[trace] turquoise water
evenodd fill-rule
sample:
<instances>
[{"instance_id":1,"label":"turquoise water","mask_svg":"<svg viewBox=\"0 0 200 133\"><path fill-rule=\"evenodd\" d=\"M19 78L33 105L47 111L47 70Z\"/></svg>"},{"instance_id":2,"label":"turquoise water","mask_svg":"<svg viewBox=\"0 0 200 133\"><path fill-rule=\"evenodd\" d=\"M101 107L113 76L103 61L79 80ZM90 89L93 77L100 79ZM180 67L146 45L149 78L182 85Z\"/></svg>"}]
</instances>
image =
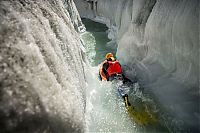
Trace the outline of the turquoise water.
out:
<instances>
[{"instance_id":1,"label":"turquoise water","mask_svg":"<svg viewBox=\"0 0 200 133\"><path fill-rule=\"evenodd\" d=\"M92 67L89 70L87 81L88 86L86 92L87 101L86 102L86 121L87 127L86 132L124 132L128 133L143 132L168 132L168 129L164 126L160 124L161 117L157 116L158 122L155 124L151 124L147 126L141 126L137 124L133 119L129 117L129 114L124 105L123 99L119 95L117 89L118 84L111 82L105 82L99 81L98 76L98 66L105 58L105 54L109 52L116 53L116 44L112 47L109 43L110 40L107 37L107 29L106 25L95 22L87 19L83 19L83 23L85 24L87 32L82 34L82 38L85 44L86 54L90 63ZM151 115L158 113L159 111L156 105L153 101L148 95L144 95L140 88L139 83L135 83L126 87L128 91L130 101L138 112L150 112Z\"/></svg>"},{"instance_id":2,"label":"turquoise water","mask_svg":"<svg viewBox=\"0 0 200 133\"><path fill-rule=\"evenodd\" d=\"M82 36L83 40L85 40L87 45L86 46L87 54L89 58L89 60L92 66L96 66L101 63L101 62L105 60L105 57L106 53L112 52L115 56L116 50L116 46L111 46L107 43L110 41L107 36L108 36L107 32L105 32L109 29L106 26L106 25L92 21L88 19L82 19L82 20L84 24L87 29L87 32Z\"/></svg>"}]
</instances>

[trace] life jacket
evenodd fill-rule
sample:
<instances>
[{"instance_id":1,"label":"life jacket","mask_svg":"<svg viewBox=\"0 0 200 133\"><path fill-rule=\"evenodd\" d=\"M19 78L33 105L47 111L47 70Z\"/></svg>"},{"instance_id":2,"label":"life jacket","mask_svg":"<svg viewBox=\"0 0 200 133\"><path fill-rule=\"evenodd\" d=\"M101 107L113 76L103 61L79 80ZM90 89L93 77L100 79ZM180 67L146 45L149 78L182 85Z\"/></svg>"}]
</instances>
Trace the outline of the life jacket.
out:
<instances>
[{"instance_id":1,"label":"life jacket","mask_svg":"<svg viewBox=\"0 0 200 133\"><path fill-rule=\"evenodd\" d=\"M107 68L107 72L109 76L109 77L113 75L114 74L118 74L122 73L122 70L120 65L118 61L108 61L109 65L108 70Z\"/></svg>"}]
</instances>

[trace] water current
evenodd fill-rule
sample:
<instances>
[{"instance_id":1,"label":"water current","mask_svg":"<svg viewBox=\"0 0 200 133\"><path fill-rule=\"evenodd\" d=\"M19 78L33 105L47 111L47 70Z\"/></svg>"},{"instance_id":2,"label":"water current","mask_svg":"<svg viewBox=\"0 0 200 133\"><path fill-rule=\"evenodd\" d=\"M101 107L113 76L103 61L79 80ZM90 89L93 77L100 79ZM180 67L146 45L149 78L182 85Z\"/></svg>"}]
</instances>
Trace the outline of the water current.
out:
<instances>
[{"instance_id":1,"label":"water current","mask_svg":"<svg viewBox=\"0 0 200 133\"><path fill-rule=\"evenodd\" d=\"M129 101L134 107L134 111L131 111L126 108L123 99L119 94L117 90L119 86L118 83L112 82L103 82L98 79L98 66L105 58L105 54L109 52L116 53L116 47L109 44L109 40L107 37L107 32L108 28L103 24L98 23L87 19L82 20L86 27L87 31L81 35L85 45L87 57L91 66L89 69L90 72L88 78L88 84L86 94L87 94L86 111L86 123L87 127L86 132L124 132L128 133L143 132L170 132L169 126L167 129L167 123L163 122L163 118L161 118L159 110L154 102L148 94L143 93L138 82L132 83L124 87L129 96ZM137 119L136 121L134 115L138 115L144 117L149 117L145 120L149 124L138 124Z\"/></svg>"}]
</instances>

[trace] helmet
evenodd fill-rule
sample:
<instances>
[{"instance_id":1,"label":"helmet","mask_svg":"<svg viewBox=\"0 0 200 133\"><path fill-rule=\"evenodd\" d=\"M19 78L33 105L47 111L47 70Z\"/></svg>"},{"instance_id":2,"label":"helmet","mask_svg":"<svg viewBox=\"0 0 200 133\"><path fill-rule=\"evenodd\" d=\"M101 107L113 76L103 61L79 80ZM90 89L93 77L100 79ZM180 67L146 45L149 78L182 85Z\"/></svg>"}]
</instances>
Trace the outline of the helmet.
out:
<instances>
[{"instance_id":1,"label":"helmet","mask_svg":"<svg viewBox=\"0 0 200 133\"><path fill-rule=\"evenodd\" d=\"M112 53L107 53L106 55L106 59L108 59L114 56L113 55Z\"/></svg>"}]
</instances>

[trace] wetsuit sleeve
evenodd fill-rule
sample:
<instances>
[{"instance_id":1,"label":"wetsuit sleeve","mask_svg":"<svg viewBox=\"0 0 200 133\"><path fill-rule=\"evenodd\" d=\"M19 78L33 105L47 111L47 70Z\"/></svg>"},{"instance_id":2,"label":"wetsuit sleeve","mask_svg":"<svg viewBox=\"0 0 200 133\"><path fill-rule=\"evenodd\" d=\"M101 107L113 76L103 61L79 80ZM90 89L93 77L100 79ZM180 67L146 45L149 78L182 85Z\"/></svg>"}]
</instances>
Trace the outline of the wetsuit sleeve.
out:
<instances>
[{"instance_id":1,"label":"wetsuit sleeve","mask_svg":"<svg viewBox=\"0 0 200 133\"><path fill-rule=\"evenodd\" d=\"M105 75L107 80L108 80L108 75L107 70L109 65L108 62L105 62L102 67L102 70Z\"/></svg>"},{"instance_id":2,"label":"wetsuit sleeve","mask_svg":"<svg viewBox=\"0 0 200 133\"><path fill-rule=\"evenodd\" d=\"M107 72L108 66L109 68L109 63L107 62L106 61L103 65L103 69Z\"/></svg>"},{"instance_id":3,"label":"wetsuit sleeve","mask_svg":"<svg viewBox=\"0 0 200 133\"><path fill-rule=\"evenodd\" d=\"M99 72L101 79L102 80L107 81L108 80L108 76L107 72L108 66L106 61L104 61L104 62L100 67Z\"/></svg>"}]
</instances>

